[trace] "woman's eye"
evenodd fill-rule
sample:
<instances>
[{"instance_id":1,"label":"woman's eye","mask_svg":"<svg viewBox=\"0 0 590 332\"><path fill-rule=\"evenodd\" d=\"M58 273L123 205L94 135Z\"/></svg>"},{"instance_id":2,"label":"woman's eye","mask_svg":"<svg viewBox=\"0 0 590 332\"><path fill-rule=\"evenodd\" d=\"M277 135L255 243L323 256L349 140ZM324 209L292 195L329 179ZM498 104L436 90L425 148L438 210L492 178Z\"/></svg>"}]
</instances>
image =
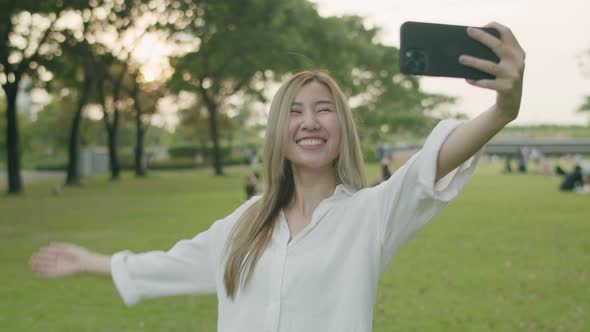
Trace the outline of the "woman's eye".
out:
<instances>
[{"instance_id":1,"label":"woman's eye","mask_svg":"<svg viewBox=\"0 0 590 332\"><path fill-rule=\"evenodd\" d=\"M301 112L301 110L293 109L291 109L291 113L295 113L300 114Z\"/></svg>"},{"instance_id":2,"label":"woman's eye","mask_svg":"<svg viewBox=\"0 0 590 332\"><path fill-rule=\"evenodd\" d=\"M328 108L324 108L326 109L320 109L319 112L331 112L332 110Z\"/></svg>"}]
</instances>

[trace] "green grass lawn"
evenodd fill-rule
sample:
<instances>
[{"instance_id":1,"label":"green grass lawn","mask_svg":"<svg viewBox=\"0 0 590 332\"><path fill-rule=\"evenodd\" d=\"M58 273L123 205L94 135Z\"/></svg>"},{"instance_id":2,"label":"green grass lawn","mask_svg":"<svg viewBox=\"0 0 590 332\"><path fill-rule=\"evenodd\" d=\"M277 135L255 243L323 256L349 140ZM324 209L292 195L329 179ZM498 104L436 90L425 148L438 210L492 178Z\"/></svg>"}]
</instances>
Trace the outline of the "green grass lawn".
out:
<instances>
[{"instance_id":1,"label":"green grass lawn","mask_svg":"<svg viewBox=\"0 0 590 332\"><path fill-rule=\"evenodd\" d=\"M398 254L382 278L374 310L374 331L590 331L590 195L564 194L557 190L559 179L536 175L500 175L501 164L482 164L461 196ZM21 197L0 196L0 331L216 331L216 296L184 296L145 301L132 308L124 307L109 279L89 276L57 280L39 279L28 271L28 260L31 253L51 241L75 242L107 254L126 248L135 251L167 249L179 239L190 238L230 212L243 201L244 169L227 169L224 177L213 177L211 170L152 174L148 179L136 179L129 175L116 184L102 178L88 179L83 187L63 190L60 195L52 195L52 183L29 186ZM374 165L369 169L372 180L377 169Z\"/></svg>"}]
</instances>

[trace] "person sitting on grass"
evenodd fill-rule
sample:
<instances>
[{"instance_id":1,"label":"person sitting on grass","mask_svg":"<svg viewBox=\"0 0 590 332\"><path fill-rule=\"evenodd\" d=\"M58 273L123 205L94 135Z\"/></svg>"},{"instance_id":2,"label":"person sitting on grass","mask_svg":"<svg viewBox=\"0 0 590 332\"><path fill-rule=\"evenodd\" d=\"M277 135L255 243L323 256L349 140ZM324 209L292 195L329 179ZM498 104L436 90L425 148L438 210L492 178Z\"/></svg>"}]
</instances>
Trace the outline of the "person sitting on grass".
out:
<instances>
[{"instance_id":1,"label":"person sitting on grass","mask_svg":"<svg viewBox=\"0 0 590 332\"><path fill-rule=\"evenodd\" d=\"M273 99L270 109L263 155L263 177L267 186L262 195L253 197L226 217L213 223L210 228L191 239L179 241L168 251L137 253L122 251L110 256L93 252L74 244L54 244L42 248L31 256L31 269L42 277L61 277L86 273L102 274L110 277L126 305L134 305L143 299L181 294L217 293L218 302L218 331L371 331L373 307L380 277L398 250L458 195L474 171L482 147L502 128L517 117L520 107L524 66L524 53L511 31L500 24L491 23L500 33L499 39L477 28L468 28L468 34L494 51L500 59L499 64L464 55L459 59L462 64L492 74L497 78L467 82L475 86L496 91L496 103L470 121L443 120L432 130L422 148L387 180L374 187L368 187L357 130L345 97L334 80L327 73L306 71L296 74L282 84Z\"/></svg>"},{"instance_id":2,"label":"person sitting on grass","mask_svg":"<svg viewBox=\"0 0 590 332\"><path fill-rule=\"evenodd\" d=\"M560 186L560 191L573 191L584 186L584 180L582 174L582 169L580 165L576 165L573 171L565 175L563 180Z\"/></svg>"}]
</instances>

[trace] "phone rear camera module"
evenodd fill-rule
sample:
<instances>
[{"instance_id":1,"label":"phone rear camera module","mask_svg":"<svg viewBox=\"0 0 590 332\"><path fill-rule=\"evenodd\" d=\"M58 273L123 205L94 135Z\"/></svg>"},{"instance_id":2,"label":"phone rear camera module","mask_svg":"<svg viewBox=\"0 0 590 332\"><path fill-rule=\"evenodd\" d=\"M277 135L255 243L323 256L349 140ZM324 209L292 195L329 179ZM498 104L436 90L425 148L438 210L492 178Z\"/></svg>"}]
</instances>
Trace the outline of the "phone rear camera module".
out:
<instances>
[{"instance_id":1,"label":"phone rear camera module","mask_svg":"<svg viewBox=\"0 0 590 332\"><path fill-rule=\"evenodd\" d=\"M404 52L403 56L404 62L404 67L408 72L417 74L425 72L427 68L427 56L425 52L417 49L409 49Z\"/></svg>"}]
</instances>

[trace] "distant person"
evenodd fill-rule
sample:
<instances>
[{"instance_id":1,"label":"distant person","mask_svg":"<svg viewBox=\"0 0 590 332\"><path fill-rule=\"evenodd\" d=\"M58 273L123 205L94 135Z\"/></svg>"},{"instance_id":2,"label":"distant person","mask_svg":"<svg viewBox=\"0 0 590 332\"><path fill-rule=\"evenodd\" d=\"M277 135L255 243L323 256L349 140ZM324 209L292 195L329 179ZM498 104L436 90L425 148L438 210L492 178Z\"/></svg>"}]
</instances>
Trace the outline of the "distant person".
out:
<instances>
[{"instance_id":1,"label":"distant person","mask_svg":"<svg viewBox=\"0 0 590 332\"><path fill-rule=\"evenodd\" d=\"M204 156L202 151L196 151L194 159L195 165L202 165L204 161Z\"/></svg>"},{"instance_id":2,"label":"distant person","mask_svg":"<svg viewBox=\"0 0 590 332\"><path fill-rule=\"evenodd\" d=\"M377 185L383 182L388 180L391 176L392 174L391 169L389 163L389 158L386 157L381 160L379 170L379 174L376 180L374 181L373 186Z\"/></svg>"},{"instance_id":3,"label":"distant person","mask_svg":"<svg viewBox=\"0 0 590 332\"><path fill-rule=\"evenodd\" d=\"M381 182L387 181L390 177L391 177L392 173L389 163L389 160L386 159L381 165Z\"/></svg>"},{"instance_id":4,"label":"distant person","mask_svg":"<svg viewBox=\"0 0 590 332\"><path fill-rule=\"evenodd\" d=\"M541 162L545 159L545 157L543 153L539 148L535 147L531 148L527 158L529 162L529 166L532 162L534 169L534 171L536 171L540 173L542 172L541 166Z\"/></svg>"},{"instance_id":5,"label":"distant person","mask_svg":"<svg viewBox=\"0 0 590 332\"><path fill-rule=\"evenodd\" d=\"M548 158L543 158L541 165L542 165L542 170L544 175L548 175L548 176L556 174L554 172L554 170L552 167L552 163L550 159Z\"/></svg>"},{"instance_id":6,"label":"distant person","mask_svg":"<svg viewBox=\"0 0 590 332\"><path fill-rule=\"evenodd\" d=\"M565 176L565 177L560 187L561 192L562 191L574 191L576 188L584 186L584 182L582 174L582 170L581 166L577 165L576 165L573 171Z\"/></svg>"},{"instance_id":7,"label":"distant person","mask_svg":"<svg viewBox=\"0 0 590 332\"><path fill-rule=\"evenodd\" d=\"M505 158L505 163L503 172L506 173L512 173L512 166L511 157L507 155Z\"/></svg>"},{"instance_id":8,"label":"distant person","mask_svg":"<svg viewBox=\"0 0 590 332\"><path fill-rule=\"evenodd\" d=\"M246 196L246 200L248 200L255 196L258 192L258 184L260 176L261 175L257 172L251 172L247 177L245 188Z\"/></svg>"},{"instance_id":9,"label":"distant person","mask_svg":"<svg viewBox=\"0 0 590 332\"><path fill-rule=\"evenodd\" d=\"M249 164L252 169L257 169L260 165L258 151L254 149L253 149L251 150L250 151L249 160Z\"/></svg>"},{"instance_id":10,"label":"distant person","mask_svg":"<svg viewBox=\"0 0 590 332\"><path fill-rule=\"evenodd\" d=\"M562 165L556 165L554 171L556 175L564 176L567 175L566 171L560 166Z\"/></svg>"},{"instance_id":11,"label":"distant person","mask_svg":"<svg viewBox=\"0 0 590 332\"><path fill-rule=\"evenodd\" d=\"M584 177L584 180L583 185L576 190L577 193L586 194L590 194L590 175L588 175ZM583 168L582 171L583 173Z\"/></svg>"},{"instance_id":12,"label":"distant person","mask_svg":"<svg viewBox=\"0 0 590 332\"><path fill-rule=\"evenodd\" d=\"M518 161L518 171L521 173L526 173L527 169L527 164L526 157L522 154L521 154Z\"/></svg>"},{"instance_id":13,"label":"distant person","mask_svg":"<svg viewBox=\"0 0 590 332\"><path fill-rule=\"evenodd\" d=\"M527 171L527 164L529 153L529 148L526 146L521 146L519 149L519 156L518 160L517 167L519 173L526 173Z\"/></svg>"},{"instance_id":14,"label":"distant person","mask_svg":"<svg viewBox=\"0 0 590 332\"><path fill-rule=\"evenodd\" d=\"M218 332L241 331L318 332L371 331L375 301L380 278L399 249L446 207L462 190L475 170L482 149L488 141L519 114L524 68L524 53L510 29L496 23L490 23L501 34L498 38L480 29L468 28L468 34L494 51L500 59L498 64L467 56L460 57L461 64L495 75L495 79L469 80L471 85L496 91L496 103L469 121L443 120L432 130L421 149L386 181L375 187L368 188L359 136L346 98L334 80L324 72L301 72L291 77L281 85L270 106L263 157L263 166L266 189L192 239L180 241L168 251L152 251L141 253L122 251L111 256L99 254L74 245L55 245L43 248L32 256L31 269L40 276L63 277L85 272L110 276L125 304L134 305L143 299L183 294L217 294Z\"/></svg>"}]
</instances>

